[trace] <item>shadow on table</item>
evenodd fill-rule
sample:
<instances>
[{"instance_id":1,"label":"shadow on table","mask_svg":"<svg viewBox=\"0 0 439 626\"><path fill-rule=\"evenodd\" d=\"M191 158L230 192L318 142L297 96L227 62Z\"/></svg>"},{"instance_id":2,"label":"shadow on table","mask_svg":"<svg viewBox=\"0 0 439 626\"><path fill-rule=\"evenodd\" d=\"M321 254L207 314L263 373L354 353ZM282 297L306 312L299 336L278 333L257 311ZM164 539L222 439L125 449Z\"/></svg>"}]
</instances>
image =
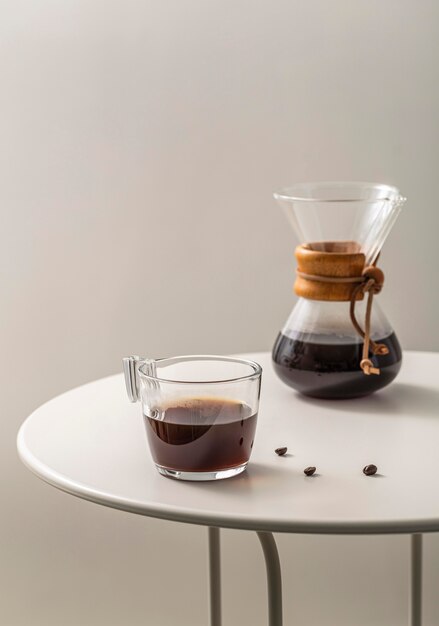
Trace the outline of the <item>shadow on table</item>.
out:
<instances>
[{"instance_id":1,"label":"shadow on table","mask_svg":"<svg viewBox=\"0 0 439 626\"><path fill-rule=\"evenodd\" d=\"M273 495L279 491L280 486L284 486L286 481L290 487L297 481L303 482L304 477L302 472L292 469L291 465L278 468L268 464L259 463L250 461L249 465L246 471L237 476L215 482L215 491L217 494L226 493L228 497L235 494L240 498L244 495L256 491L260 493L266 492ZM188 486L200 491L206 491L211 493L212 487L212 481L200 482L187 483ZM311 479L318 480L319 474Z\"/></svg>"},{"instance_id":2,"label":"shadow on table","mask_svg":"<svg viewBox=\"0 0 439 626\"><path fill-rule=\"evenodd\" d=\"M322 400L310 398L297 394L297 398L301 401L316 406L320 405L338 411L347 411L353 414L358 413L382 414L386 413L390 415L406 415L424 417L434 417L439 418L439 390L410 384L396 382L383 391L361 398L345 400Z\"/></svg>"}]
</instances>

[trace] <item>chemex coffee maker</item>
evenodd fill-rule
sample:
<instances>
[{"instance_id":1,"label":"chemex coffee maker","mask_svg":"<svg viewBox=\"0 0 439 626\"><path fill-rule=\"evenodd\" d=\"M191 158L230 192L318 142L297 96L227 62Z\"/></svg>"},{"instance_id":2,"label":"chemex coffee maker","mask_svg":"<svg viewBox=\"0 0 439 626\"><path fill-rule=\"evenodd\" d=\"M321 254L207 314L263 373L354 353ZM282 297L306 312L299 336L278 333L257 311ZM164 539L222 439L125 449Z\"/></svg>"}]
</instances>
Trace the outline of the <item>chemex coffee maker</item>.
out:
<instances>
[{"instance_id":1,"label":"chemex coffee maker","mask_svg":"<svg viewBox=\"0 0 439 626\"><path fill-rule=\"evenodd\" d=\"M284 210L301 244L296 248L297 274L294 289L299 299L275 343L272 356L275 370L282 381L304 395L328 399L352 398L367 395L388 385L397 375L401 365L402 355L400 345L391 325L380 308L375 297L383 288L384 274L377 266L380 251L405 201L396 188L383 184L344 182L323 182L296 185L273 194Z\"/></svg>"}]
</instances>

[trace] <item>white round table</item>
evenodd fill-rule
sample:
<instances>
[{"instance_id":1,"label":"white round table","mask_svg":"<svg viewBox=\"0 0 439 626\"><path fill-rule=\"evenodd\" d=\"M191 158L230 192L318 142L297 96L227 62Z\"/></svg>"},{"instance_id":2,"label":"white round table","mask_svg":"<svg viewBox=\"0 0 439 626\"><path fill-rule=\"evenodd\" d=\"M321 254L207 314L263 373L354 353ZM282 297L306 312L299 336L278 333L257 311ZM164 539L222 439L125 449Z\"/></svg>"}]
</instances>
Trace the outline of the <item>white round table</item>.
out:
<instances>
[{"instance_id":1,"label":"white round table","mask_svg":"<svg viewBox=\"0 0 439 626\"><path fill-rule=\"evenodd\" d=\"M281 583L279 560L272 532L335 534L411 533L412 550L410 626L421 626L421 603L422 533L439 530L439 474L437 470L437 449L439 437L439 353L405 352L401 373L393 384L380 392L362 399L337 401L312 400L299 395L279 381L272 368L269 353L244 355L259 362L263 368L262 390L255 444L248 469L241 476L215 482L184 482L165 478L157 473L148 450L140 406L128 402L122 375L111 376L69 391L47 402L28 417L18 433L18 451L23 462L40 478L66 492L103 505L157 518L209 526L211 615L211 626L220 626L220 593L219 528L233 528L257 531L266 558L269 599L269 623L273 626L282 624ZM374 463L379 473L370 477L363 474L363 466ZM303 469L311 464L317 467L317 473L311 477L304 476ZM286 445L289 453L280 457L273 450Z\"/></svg>"}]
</instances>

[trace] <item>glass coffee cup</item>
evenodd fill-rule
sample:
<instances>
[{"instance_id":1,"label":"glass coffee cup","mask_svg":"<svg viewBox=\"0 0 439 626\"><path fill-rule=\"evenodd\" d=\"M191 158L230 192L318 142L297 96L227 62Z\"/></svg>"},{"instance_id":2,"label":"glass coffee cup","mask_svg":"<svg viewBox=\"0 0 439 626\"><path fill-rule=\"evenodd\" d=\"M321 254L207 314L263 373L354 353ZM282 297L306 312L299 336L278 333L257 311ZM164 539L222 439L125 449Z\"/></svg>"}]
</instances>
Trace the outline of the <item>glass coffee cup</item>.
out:
<instances>
[{"instance_id":1,"label":"glass coffee cup","mask_svg":"<svg viewBox=\"0 0 439 626\"><path fill-rule=\"evenodd\" d=\"M159 473L165 476L183 480L201 481L222 479L238 475L246 469L254 443L259 403L262 370L260 365L253 361L232 357L205 355L194 355L153 360L132 356L123 359L125 379L129 399L133 402L140 401L151 455Z\"/></svg>"}]
</instances>

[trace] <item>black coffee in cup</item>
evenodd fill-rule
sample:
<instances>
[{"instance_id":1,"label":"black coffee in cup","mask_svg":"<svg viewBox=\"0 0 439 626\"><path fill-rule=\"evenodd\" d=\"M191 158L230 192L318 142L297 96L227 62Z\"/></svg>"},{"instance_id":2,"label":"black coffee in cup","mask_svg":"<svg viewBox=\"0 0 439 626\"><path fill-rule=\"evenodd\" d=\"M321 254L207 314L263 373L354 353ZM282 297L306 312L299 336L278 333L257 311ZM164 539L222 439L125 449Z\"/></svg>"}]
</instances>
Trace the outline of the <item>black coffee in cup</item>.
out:
<instances>
[{"instance_id":1,"label":"black coffee in cup","mask_svg":"<svg viewBox=\"0 0 439 626\"><path fill-rule=\"evenodd\" d=\"M250 456L256 428L257 416L247 404L223 398L207 397L180 399L155 409L152 417L144 415L147 435L153 458L156 464L166 469L190 472L209 472L234 468L246 463Z\"/></svg>"}]
</instances>

